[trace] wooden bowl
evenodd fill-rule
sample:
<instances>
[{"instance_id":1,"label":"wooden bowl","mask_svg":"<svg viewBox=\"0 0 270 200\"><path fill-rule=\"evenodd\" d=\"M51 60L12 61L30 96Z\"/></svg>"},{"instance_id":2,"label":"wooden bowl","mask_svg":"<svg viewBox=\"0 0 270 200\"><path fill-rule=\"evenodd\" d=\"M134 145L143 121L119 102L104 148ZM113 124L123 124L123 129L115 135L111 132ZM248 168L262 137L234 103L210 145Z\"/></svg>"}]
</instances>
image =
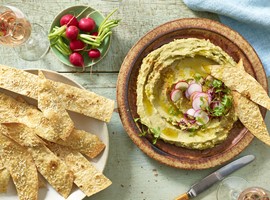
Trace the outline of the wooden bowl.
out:
<instances>
[{"instance_id":1,"label":"wooden bowl","mask_svg":"<svg viewBox=\"0 0 270 200\"><path fill-rule=\"evenodd\" d=\"M267 80L264 69L259 58L254 50L246 40L238 33L226 26L218 22L207 19L195 18L187 18L171 21L160 26L149 32L138 41L131 49L125 58L121 67L117 84L117 100L121 119L124 127L130 137L137 146L147 155L160 162L173 167L187 169L203 169L212 167L223 164L233 158L246 148L254 137L238 120L234 125L227 139L223 142L215 147L204 150L191 150L166 143L160 140L153 146L150 138L139 136L140 130L140 125L135 124L134 119L139 117L137 113L136 102L136 85L138 73L143 59L147 54L163 45L176 39L185 38L195 38L208 39L214 44L220 47L232 57L237 63L242 57L246 71L258 80L257 81L268 91ZM265 118L266 109L261 109L262 114Z\"/></svg>"}]
</instances>

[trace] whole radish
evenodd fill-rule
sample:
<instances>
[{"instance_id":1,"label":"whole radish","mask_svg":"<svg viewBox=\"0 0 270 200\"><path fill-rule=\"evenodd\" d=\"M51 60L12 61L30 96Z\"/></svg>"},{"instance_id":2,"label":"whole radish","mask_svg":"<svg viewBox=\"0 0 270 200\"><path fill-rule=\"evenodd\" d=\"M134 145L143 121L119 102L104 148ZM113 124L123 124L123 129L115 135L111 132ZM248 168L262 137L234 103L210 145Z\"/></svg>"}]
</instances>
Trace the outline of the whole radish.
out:
<instances>
[{"instance_id":1,"label":"whole radish","mask_svg":"<svg viewBox=\"0 0 270 200\"><path fill-rule=\"evenodd\" d=\"M70 45L69 46L72 51L79 51L84 49L85 47L85 43L84 43L80 40L72 40L74 41L70 41Z\"/></svg>"},{"instance_id":2,"label":"whole radish","mask_svg":"<svg viewBox=\"0 0 270 200\"><path fill-rule=\"evenodd\" d=\"M93 36L98 36L99 33L98 32L94 32L90 34Z\"/></svg>"},{"instance_id":3,"label":"whole radish","mask_svg":"<svg viewBox=\"0 0 270 200\"><path fill-rule=\"evenodd\" d=\"M79 20L79 22L78 26L80 30L87 32L89 32L95 29L96 25L95 21L91 18L87 17L88 18L83 18Z\"/></svg>"},{"instance_id":4,"label":"whole radish","mask_svg":"<svg viewBox=\"0 0 270 200\"><path fill-rule=\"evenodd\" d=\"M70 25L72 26L68 26L66 30L66 37L70 40L76 40L78 36L79 32L79 30L76 26Z\"/></svg>"},{"instance_id":5,"label":"whole radish","mask_svg":"<svg viewBox=\"0 0 270 200\"><path fill-rule=\"evenodd\" d=\"M75 65L73 66L83 67L84 65L84 61L83 56L79 53L75 52L73 53L69 56L69 60L71 64Z\"/></svg>"},{"instance_id":6,"label":"whole radish","mask_svg":"<svg viewBox=\"0 0 270 200\"><path fill-rule=\"evenodd\" d=\"M101 54L99 50L97 49L92 49L88 52L88 56L91 58L99 58Z\"/></svg>"},{"instance_id":7,"label":"whole radish","mask_svg":"<svg viewBox=\"0 0 270 200\"><path fill-rule=\"evenodd\" d=\"M61 26L65 25L69 26L73 25L74 26L78 26L78 21L76 17L74 15L70 14L67 14L63 16L60 20L60 24Z\"/></svg>"}]
</instances>

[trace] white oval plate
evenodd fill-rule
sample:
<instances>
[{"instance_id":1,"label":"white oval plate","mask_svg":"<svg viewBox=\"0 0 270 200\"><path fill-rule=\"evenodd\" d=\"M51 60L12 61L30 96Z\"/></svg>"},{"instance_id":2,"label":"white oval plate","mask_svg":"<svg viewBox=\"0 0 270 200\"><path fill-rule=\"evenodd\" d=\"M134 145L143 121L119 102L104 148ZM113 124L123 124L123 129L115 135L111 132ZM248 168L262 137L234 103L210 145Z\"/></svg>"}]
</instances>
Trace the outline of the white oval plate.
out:
<instances>
[{"instance_id":1,"label":"white oval plate","mask_svg":"<svg viewBox=\"0 0 270 200\"><path fill-rule=\"evenodd\" d=\"M86 116L73 112L69 112L70 116L74 122L76 128L84 130L92 133L97 135L103 142L106 146L105 150L97 157L95 159L91 159L91 162L98 170L103 171L105 167L107 161L109 148L109 138L108 131L106 123ZM42 70L47 79L49 79L67 84L84 89L81 85L65 76L56 72L48 70ZM59 194L47 183L46 188L39 189L39 193L38 200L66 200ZM0 200L17 200L19 199L17 195L16 189L11 179L10 180L7 193L0 194ZM71 193L67 199L68 200L79 200L83 199L86 195L80 190L74 186ZM37 102L32 99L26 97L22 97L30 104L37 105ZM8 95L13 96L17 96L19 95L5 90L0 90L2 92ZM33 74L37 74L37 69L25 70Z\"/></svg>"}]
</instances>

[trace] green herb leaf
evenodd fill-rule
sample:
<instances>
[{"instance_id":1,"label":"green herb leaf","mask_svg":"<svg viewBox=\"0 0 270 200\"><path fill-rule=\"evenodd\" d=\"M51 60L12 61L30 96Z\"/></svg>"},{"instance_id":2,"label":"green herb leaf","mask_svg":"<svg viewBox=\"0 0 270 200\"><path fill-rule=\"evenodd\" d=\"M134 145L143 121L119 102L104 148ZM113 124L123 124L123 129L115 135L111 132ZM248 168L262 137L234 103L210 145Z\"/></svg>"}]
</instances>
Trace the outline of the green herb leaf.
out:
<instances>
[{"instance_id":1,"label":"green herb leaf","mask_svg":"<svg viewBox=\"0 0 270 200\"><path fill-rule=\"evenodd\" d=\"M154 138L152 142L154 143L152 144L156 144L157 140L160 136L161 132L160 127L156 128L158 129L152 128L150 128L150 130L152 133Z\"/></svg>"},{"instance_id":2,"label":"green herb leaf","mask_svg":"<svg viewBox=\"0 0 270 200\"><path fill-rule=\"evenodd\" d=\"M228 108L231 107L232 103L232 97L228 95L224 95L221 101L221 104L225 106L224 107Z\"/></svg>"},{"instance_id":3,"label":"green herb leaf","mask_svg":"<svg viewBox=\"0 0 270 200\"><path fill-rule=\"evenodd\" d=\"M224 113L225 108L222 104L221 106L215 107L213 110L213 116L217 116L218 117L223 115Z\"/></svg>"},{"instance_id":4,"label":"green herb leaf","mask_svg":"<svg viewBox=\"0 0 270 200\"><path fill-rule=\"evenodd\" d=\"M222 85L222 81L215 79L212 83L213 87L216 88L220 88Z\"/></svg>"},{"instance_id":5,"label":"green herb leaf","mask_svg":"<svg viewBox=\"0 0 270 200\"><path fill-rule=\"evenodd\" d=\"M138 122L140 119L141 118L134 118L134 122Z\"/></svg>"},{"instance_id":6,"label":"green herb leaf","mask_svg":"<svg viewBox=\"0 0 270 200\"><path fill-rule=\"evenodd\" d=\"M140 137L146 136L146 135L148 132L144 130L142 130L144 131L139 134Z\"/></svg>"}]
</instances>

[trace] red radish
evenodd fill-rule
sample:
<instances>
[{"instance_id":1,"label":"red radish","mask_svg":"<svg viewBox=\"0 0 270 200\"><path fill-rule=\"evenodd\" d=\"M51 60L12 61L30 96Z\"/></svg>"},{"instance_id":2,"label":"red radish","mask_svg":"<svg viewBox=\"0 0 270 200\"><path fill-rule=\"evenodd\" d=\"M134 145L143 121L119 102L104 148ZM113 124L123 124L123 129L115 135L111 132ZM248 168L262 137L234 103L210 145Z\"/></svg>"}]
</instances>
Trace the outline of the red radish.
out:
<instances>
[{"instance_id":1,"label":"red radish","mask_svg":"<svg viewBox=\"0 0 270 200\"><path fill-rule=\"evenodd\" d=\"M209 122L209 118L210 119L208 115L205 111L201 110L197 110L194 115L194 116L196 119L196 123L199 125L203 125Z\"/></svg>"},{"instance_id":2,"label":"red radish","mask_svg":"<svg viewBox=\"0 0 270 200\"><path fill-rule=\"evenodd\" d=\"M97 49L92 49L88 52L88 56L91 58L99 58L101 54L99 50Z\"/></svg>"},{"instance_id":3,"label":"red radish","mask_svg":"<svg viewBox=\"0 0 270 200\"><path fill-rule=\"evenodd\" d=\"M91 18L87 17L88 18L84 18L80 19L79 23L78 27L79 25L80 30L87 32L89 32L95 29L96 25L95 21Z\"/></svg>"},{"instance_id":4,"label":"red radish","mask_svg":"<svg viewBox=\"0 0 270 200\"><path fill-rule=\"evenodd\" d=\"M76 40L78 36L79 32L79 30L76 26L70 25L72 26L67 27L66 32L66 37L70 40Z\"/></svg>"},{"instance_id":5,"label":"red radish","mask_svg":"<svg viewBox=\"0 0 270 200\"><path fill-rule=\"evenodd\" d=\"M84 43L80 40L72 40L74 41L70 41L70 49L73 51L79 51L84 49L85 47L85 43Z\"/></svg>"},{"instance_id":6,"label":"red radish","mask_svg":"<svg viewBox=\"0 0 270 200\"><path fill-rule=\"evenodd\" d=\"M74 26L78 26L78 21L77 19L74 15L68 14L64 15L60 20L60 24L61 26L65 25L69 26L73 25Z\"/></svg>"},{"instance_id":7,"label":"red radish","mask_svg":"<svg viewBox=\"0 0 270 200\"><path fill-rule=\"evenodd\" d=\"M198 97L193 100L192 105L193 109L197 111L197 110L204 109L209 105L208 100L208 98L202 97Z\"/></svg>"},{"instance_id":8,"label":"red radish","mask_svg":"<svg viewBox=\"0 0 270 200\"><path fill-rule=\"evenodd\" d=\"M83 67L84 65L84 60L82 55L76 52L72 53L69 57L69 59L70 63L76 66Z\"/></svg>"},{"instance_id":9,"label":"red radish","mask_svg":"<svg viewBox=\"0 0 270 200\"><path fill-rule=\"evenodd\" d=\"M202 92L202 86L201 85L196 83L191 83L193 84L190 84L187 90L189 95L190 95L194 92Z\"/></svg>"},{"instance_id":10,"label":"red radish","mask_svg":"<svg viewBox=\"0 0 270 200\"><path fill-rule=\"evenodd\" d=\"M174 89L177 89L184 90L188 88L188 83L185 81L180 81L175 84Z\"/></svg>"},{"instance_id":11,"label":"red radish","mask_svg":"<svg viewBox=\"0 0 270 200\"><path fill-rule=\"evenodd\" d=\"M183 95L181 91L177 89L176 90L172 90L171 94L170 95L171 100L174 102L178 101Z\"/></svg>"},{"instance_id":12,"label":"red radish","mask_svg":"<svg viewBox=\"0 0 270 200\"><path fill-rule=\"evenodd\" d=\"M94 32L90 34L93 36L98 36L98 32Z\"/></svg>"}]
</instances>

